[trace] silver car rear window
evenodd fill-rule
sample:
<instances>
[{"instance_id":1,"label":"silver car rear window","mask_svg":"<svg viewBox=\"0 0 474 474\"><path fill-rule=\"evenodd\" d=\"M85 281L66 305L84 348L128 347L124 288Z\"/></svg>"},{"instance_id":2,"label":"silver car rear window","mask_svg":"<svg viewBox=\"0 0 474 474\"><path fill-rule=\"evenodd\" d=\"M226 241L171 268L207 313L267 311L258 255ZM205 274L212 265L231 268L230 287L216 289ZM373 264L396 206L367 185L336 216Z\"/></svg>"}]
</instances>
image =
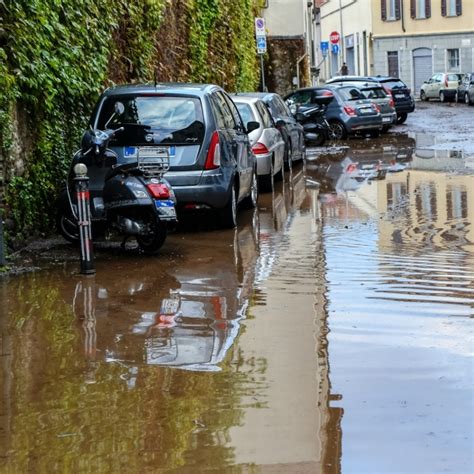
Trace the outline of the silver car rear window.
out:
<instances>
[{"instance_id":1,"label":"silver car rear window","mask_svg":"<svg viewBox=\"0 0 474 474\"><path fill-rule=\"evenodd\" d=\"M242 119L243 123L246 124L250 121L256 121L255 116L249 104L243 103L235 103L240 114Z\"/></svg>"}]
</instances>

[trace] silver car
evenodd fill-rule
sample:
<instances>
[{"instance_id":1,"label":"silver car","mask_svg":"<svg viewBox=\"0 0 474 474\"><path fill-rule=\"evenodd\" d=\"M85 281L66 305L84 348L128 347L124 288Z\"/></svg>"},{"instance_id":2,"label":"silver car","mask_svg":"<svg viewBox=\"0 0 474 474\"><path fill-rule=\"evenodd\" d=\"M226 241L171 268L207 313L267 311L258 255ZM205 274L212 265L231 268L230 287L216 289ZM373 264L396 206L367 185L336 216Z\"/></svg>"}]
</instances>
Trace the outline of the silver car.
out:
<instances>
[{"instance_id":1,"label":"silver car","mask_svg":"<svg viewBox=\"0 0 474 474\"><path fill-rule=\"evenodd\" d=\"M263 190L270 191L273 189L273 184L274 178L279 179L283 177L285 144L282 135L276 127L270 114L264 103L258 98L235 95L231 97L236 106L244 123L253 122L258 122L261 126L248 134L253 153L255 154L257 163L257 174Z\"/></svg>"}]
</instances>

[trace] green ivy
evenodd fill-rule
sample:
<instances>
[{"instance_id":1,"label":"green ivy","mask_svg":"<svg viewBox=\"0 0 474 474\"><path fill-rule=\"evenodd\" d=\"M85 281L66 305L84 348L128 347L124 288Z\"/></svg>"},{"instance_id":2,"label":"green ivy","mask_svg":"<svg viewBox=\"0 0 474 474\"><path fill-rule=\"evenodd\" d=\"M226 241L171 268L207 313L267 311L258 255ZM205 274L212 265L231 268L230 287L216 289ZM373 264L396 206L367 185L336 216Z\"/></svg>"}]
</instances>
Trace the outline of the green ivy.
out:
<instances>
[{"instance_id":1,"label":"green ivy","mask_svg":"<svg viewBox=\"0 0 474 474\"><path fill-rule=\"evenodd\" d=\"M184 76L185 80L217 83L230 90L254 90L258 84L259 68L256 60L253 21L259 7L259 0L107 0L0 0L0 135L0 158L8 160L9 175L6 191L7 215L14 221L16 234L30 235L34 231L50 231L54 212L54 202L66 173L70 158L79 141L97 97L104 88L115 83L153 80L155 75L160 81L159 52L171 48L176 55L187 55L185 62L189 69ZM187 19L187 35L179 40L188 44L167 44L167 38L160 34L166 8L184 8ZM24 171L18 174L13 167L15 134L13 117L17 111L26 119L17 127L28 134L29 145L23 158Z\"/></svg>"}]
</instances>

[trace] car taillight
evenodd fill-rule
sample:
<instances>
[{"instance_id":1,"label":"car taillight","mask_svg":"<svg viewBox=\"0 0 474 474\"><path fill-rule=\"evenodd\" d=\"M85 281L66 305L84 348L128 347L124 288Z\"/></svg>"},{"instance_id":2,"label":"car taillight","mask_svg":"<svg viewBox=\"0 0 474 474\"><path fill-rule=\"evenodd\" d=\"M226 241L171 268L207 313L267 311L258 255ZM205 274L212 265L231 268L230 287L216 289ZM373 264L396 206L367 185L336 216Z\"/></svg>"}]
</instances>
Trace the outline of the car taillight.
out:
<instances>
[{"instance_id":1,"label":"car taillight","mask_svg":"<svg viewBox=\"0 0 474 474\"><path fill-rule=\"evenodd\" d=\"M389 102L389 106L394 108L395 106L395 104L393 98L390 98Z\"/></svg>"},{"instance_id":2,"label":"car taillight","mask_svg":"<svg viewBox=\"0 0 474 474\"><path fill-rule=\"evenodd\" d=\"M259 142L256 143L256 144L252 146L252 150L255 155L266 154L270 153L269 152L268 148L263 144Z\"/></svg>"},{"instance_id":3,"label":"car taillight","mask_svg":"<svg viewBox=\"0 0 474 474\"><path fill-rule=\"evenodd\" d=\"M356 109L350 106L344 106L344 110L347 115L352 116L356 116L357 114Z\"/></svg>"},{"instance_id":4,"label":"car taillight","mask_svg":"<svg viewBox=\"0 0 474 474\"><path fill-rule=\"evenodd\" d=\"M385 91L391 98L393 94L392 93L392 89L387 88L389 87L382 86L384 91Z\"/></svg>"},{"instance_id":5,"label":"car taillight","mask_svg":"<svg viewBox=\"0 0 474 474\"><path fill-rule=\"evenodd\" d=\"M350 173L354 172L357 168L357 163L350 163L346 168L346 172L349 173Z\"/></svg>"},{"instance_id":6,"label":"car taillight","mask_svg":"<svg viewBox=\"0 0 474 474\"><path fill-rule=\"evenodd\" d=\"M380 113L381 111L380 107L377 104L373 103L372 106L372 108L376 111Z\"/></svg>"},{"instance_id":7,"label":"car taillight","mask_svg":"<svg viewBox=\"0 0 474 474\"><path fill-rule=\"evenodd\" d=\"M444 82L446 89L448 86L448 78L446 75L445 82Z\"/></svg>"},{"instance_id":8,"label":"car taillight","mask_svg":"<svg viewBox=\"0 0 474 474\"><path fill-rule=\"evenodd\" d=\"M163 183L157 183L153 184L147 184L146 186L152 196L156 199L169 199L170 197L170 191L167 185Z\"/></svg>"},{"instance_id":9,"label":"car taillight","mask_svg":"<svg viewBox=\"0 0 474 474\"><path fill-rule=\"evenodd\" d=\"M217 169L220 165L220 151L219 134L216 130L212 136L205 163L204 169L207 170Z\"/></svg>"}]
</instances>

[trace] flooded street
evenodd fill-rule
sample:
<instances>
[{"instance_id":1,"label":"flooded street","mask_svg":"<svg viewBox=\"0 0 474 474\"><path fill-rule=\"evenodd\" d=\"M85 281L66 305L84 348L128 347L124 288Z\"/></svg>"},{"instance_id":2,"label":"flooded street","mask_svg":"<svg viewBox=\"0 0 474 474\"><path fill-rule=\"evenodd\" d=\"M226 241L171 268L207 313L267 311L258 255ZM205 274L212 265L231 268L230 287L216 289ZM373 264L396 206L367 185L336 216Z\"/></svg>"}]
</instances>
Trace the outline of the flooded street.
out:
<instances>
[{"instance_id":1,"label":"flooded street","mask_svg":"<svg viewBox=\"0 0 474 474\"><path fill-rule=\"evenodd\" d=\"M356 139L337 149L308 150L307 165L298 164L273 193L260 195L258 211L241 211L236 231L220 231L196 222L170 236L159 255L152 258L105 247L99 248L96 277L79 276L77 261L49 262L47 270L0 279L0 472L119 472L368 473L471 473L473 458L474 179L474 157L459 150L438 150L426 135L392 135L376 140ZM63 243L60 252L72 252Z\"/></svg>"}]
</instances>

